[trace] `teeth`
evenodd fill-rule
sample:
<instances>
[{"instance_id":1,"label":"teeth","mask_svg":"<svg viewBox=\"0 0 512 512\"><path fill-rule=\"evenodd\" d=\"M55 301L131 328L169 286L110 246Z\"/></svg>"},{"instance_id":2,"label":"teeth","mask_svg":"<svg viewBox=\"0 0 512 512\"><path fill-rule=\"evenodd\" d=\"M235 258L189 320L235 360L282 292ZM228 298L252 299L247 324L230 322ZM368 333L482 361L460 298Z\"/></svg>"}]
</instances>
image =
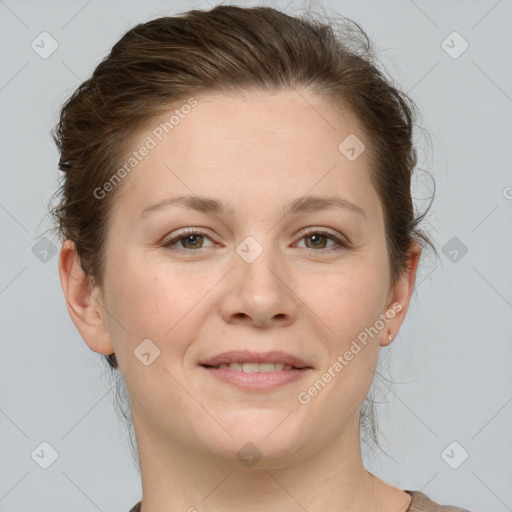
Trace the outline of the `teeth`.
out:
<instances>
[{"instance_id":1,"label":"teeth","mask_svg":"<svg viewBox=\"0 0 512 512\"><path fill-rule=\"evenodd\" d=\"M282 363L231 363L229 364L219 364L216 368L222 369L229 368L236 371L242 371L248 373L268 373L285 370L291 370L293 367L290 365L285 365Z\"/></svg>"},{"instance_id":2,"label":"teeth","mask_svg":"<svg viewBox=\"0 0 512 512\"><path fill-rule=\"evenodd\" d=\"M243 372L248 373L259 372L260 370L260 366L258 363L244 363L243 362L242 367ZM260 365L262 366L264 366L265 365Z\"/></svg>"}]
</instances>

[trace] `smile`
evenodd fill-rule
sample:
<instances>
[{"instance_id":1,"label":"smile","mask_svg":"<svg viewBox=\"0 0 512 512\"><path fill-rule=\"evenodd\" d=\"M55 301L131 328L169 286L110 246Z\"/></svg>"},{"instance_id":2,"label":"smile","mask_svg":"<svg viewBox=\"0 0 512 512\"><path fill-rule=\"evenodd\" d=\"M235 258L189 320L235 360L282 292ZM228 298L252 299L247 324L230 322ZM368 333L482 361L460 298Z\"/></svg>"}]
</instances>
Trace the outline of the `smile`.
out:
<instances>
[{"instance_id":1,"label":"smile","mask_svg":"<svg viewBox=\"0 0 512 512\"><path fill-rule=\"evenodd\" d=\"M216 366L212 366L212 368L223 369L228 368L235 371L242 371L246 373L267 373L278 372L284 370L292 370L294 367L290 365L286 365L282 363L251 363L247 362L243 363L234 362L227 364L220 364Z\"/></svg>"},{"instance_id":2,"label":"smile","mask_svg":"<svg viewBox=\"0 0 512 512\"><path fill-rule=\"evenodd\" d=\"M208 373L215 381L232 386L247 391L261 392L273 390L287 384L291 384L300 380L313 369L309 367L305 368L297 368L281 363L236 363L224 364L226 363L215 366L210 366L200 365L199 367Z\"/></svg>"}]
</instances>

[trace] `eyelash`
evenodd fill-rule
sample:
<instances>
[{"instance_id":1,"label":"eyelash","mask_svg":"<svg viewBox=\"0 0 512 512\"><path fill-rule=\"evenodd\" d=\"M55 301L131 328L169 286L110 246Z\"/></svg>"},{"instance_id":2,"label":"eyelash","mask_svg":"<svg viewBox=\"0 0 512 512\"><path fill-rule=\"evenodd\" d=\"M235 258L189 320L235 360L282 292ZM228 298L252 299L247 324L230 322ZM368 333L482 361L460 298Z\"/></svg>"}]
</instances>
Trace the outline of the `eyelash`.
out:
<instances>
[{"instance_id":1,"label":"eyelash","mask_svg":"<svg viewBox=\"0 0 512 512\"><path fill-rule=\"evenodd\" d=\"M333 233L322 230L310 230L310 231L303 233L299 241L314 234L325 236L335 242L338 246L334 246L330 248L313 249L309 248L304 248L307 252L312 254L317 253L328 253L340 251L349 247L349 244L345 241L341 239ZM162 247L172 250L188 252L200 251L200 250L205 248L191 249L173 247L171 246L192 235L199 235L207 238L211 240L209 236L202 232L192 228L190 228L169 239L162 244Z\"/></svg>"}]
</instances>

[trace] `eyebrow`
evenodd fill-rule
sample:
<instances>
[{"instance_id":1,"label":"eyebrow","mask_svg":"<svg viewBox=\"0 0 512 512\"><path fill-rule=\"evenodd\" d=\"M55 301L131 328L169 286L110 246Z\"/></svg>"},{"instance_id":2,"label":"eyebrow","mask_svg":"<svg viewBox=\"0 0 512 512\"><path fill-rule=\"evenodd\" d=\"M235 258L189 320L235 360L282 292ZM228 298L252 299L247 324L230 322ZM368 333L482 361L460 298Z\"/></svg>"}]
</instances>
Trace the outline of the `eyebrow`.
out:
<instances>
[{"instance_id":1,"label":"eyebrow","mask_svg":"<svg viewBox=\"0 0 512 512\"><path fill-rule=\"evenodd\" d=\"M185 195L165 199L144 209L141 213L140 218L151 212L167 208L171 206L179 206L207 213L212 213L218 215L232 215L235 209L231 206L226 206L221 202L215 199L202 196L192 195ZM365 211L357 205L344 199L334 196L316 196L310 195L293 200L289 207L288 214L298 214L312 212L335 207L345 209L363 216L367 218Z\"/></svg>"}]
</instances>

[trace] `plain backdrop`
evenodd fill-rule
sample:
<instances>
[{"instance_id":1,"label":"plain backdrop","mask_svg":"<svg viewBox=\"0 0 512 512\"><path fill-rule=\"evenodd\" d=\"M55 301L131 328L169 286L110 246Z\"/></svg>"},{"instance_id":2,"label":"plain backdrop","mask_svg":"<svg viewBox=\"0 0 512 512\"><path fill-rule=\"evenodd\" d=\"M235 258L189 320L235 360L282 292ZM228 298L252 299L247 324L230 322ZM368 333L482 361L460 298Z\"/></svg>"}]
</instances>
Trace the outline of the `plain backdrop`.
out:
<instances>
[{"instance_id":1,"label":"plain backdrop","mask_svg":"<svg viewBox=\"0 0 512 512\"><path fill-rule=\"evenodd\" d=\"M321 3L327 14L342 14L360 23L375 44L388 71L417 104L422 114L421 124L431 137L430 145L422 141L419 166L429 171L437 185L436 199L424 227L437 244L439 259L427 252L421 266L407 319L390 347L382 350L384 379L377 383L383 403L377 409L384 452L365 453L366 467L391 484L405 489L420 490L436 501L468 508L471 512L512 511L512 168L510 154L512 127L512 4L511 0L453 1L335 1ZM0 0L0 121L1 151L0 225L2 236L0 256L0 512L128 511L141 497L140 476L131 458L128 437L113 408L114 393L99 355L87 348L67 313L59 279L57 241L50 235L41 236L50 226L45 207L58 182L58 153L49 135L63 102L90 73L121 36L136 23L194 8L209 9L213 2L63 0L59 1ZM420 212L426 205L433 185L427 173L417 174L414 196ZM305 4L285 1L260 3L300 15Z\"/></svg>"}]
</instances>

